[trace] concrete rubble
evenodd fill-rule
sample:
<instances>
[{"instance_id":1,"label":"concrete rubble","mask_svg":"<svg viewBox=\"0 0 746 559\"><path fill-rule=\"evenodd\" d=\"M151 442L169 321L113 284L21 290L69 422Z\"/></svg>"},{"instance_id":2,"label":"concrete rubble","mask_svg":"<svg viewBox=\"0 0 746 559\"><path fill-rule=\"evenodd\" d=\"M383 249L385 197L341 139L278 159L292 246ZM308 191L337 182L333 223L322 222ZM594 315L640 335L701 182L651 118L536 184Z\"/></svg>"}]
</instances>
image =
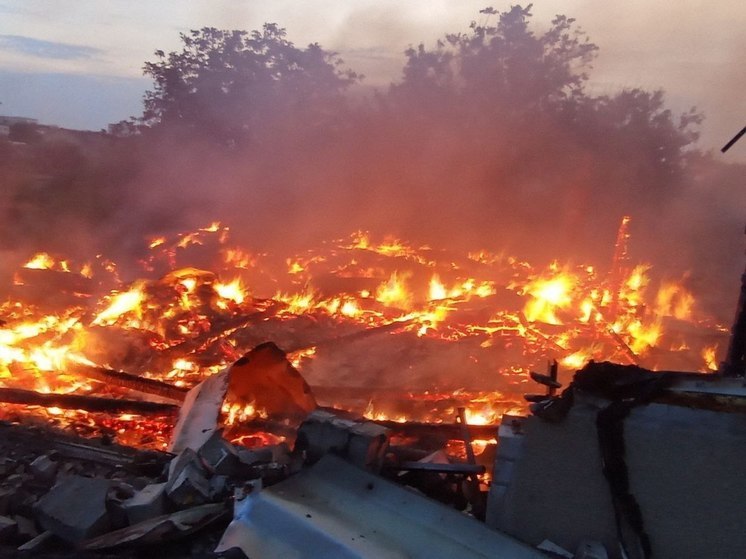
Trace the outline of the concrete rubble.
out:
<instances>
[{"instance_id":1,"label":"concrete rubble","mask_svg":"<svg viewBox=\"0 0 746 559\"><path fill-rule=\"evenodd\" d=\"M167 483L163 482L161 483L149 484L139 491L129 499L123 502L122 506L127 518L129 524L135 524L153 517L160 516L166 512L166 495L165 490Z\"/></svg>"},{"instance_id":2,"label":"concrete rubble","mask_svg":"<svg viewBox=\"0 0 746 559\"><path fill-rule=\"evenodd\" d=\"M107 495L111 482L105 479L71 476L62 479L47 493L35 505L36 519L42 528L73 544L101 534L110 529L111 523L106 504Z\"/></svg>"},{"instance_id":3,"label":"concrete rubble","mask_svg":"<svg viewBox=\"0 0 746 559\"><path fill-rule=\"evenodd\" d=\"M160 558L276 557L364 559L416 557L618 559L622 535L631 558L644 558L645 537L659 557L715 556L734 557L746 546L737 518L746 494L734 475L746 456L740 444L746 434L746 391L743 382L648 371L597 363L579 371L572 385L560 395L549 393L536 401L534 417L503 416L488 496L477 478L486 468L472 458L455 460L442 443L437 448L397 444L395 429L327 407L313 410L293 430L292 442L245 448L231 442L219 422L223 380L209 380L192 390L191 414L183 412L171 452L140 451L101 441L66 440L58 434L0 423L0 556L135 558L156 553ZM634 518L619 504L634 496L645 521L644 528L631 535ZM733 522L724 522L722 513L698 505L714 494ZM270 357L272 367L285 376L286 369L267 348L254 359ZM683 538L681 525L692 535L703 525L713 537Z\"/></svg>"},{"instance_id":4,"label":"concrete rubble","mask_svg":"<svg viewBox=\"0 0 746 559\"><path fill-rule=\"evenodd\" d=\"M314 463L327 454L333 452L348 459L352 463L362 468L374 471L380 471L385 453L389 444L389 430L370 421L356 421L340 418L329 412L317 410L311 413L299 428L295 448L304 453L306 460L310 463Z\"/></svg>"},{"instance_id":5,"label":"concrete rubble","mask_svg":"<svg viewBox=\"0 0 746 559\"><path fill-rule=\"evenodd\" d=\"M408 477L391 468L389 430L374 423L317 409L299 426L293 448L284 443L255 448L238 447L225 440L220 429L198 434L196 444L182 431L183 448L178 454L145 452L124 448L54 438L54 444L38 445L43 452L7 453L0 467L0 535L0 557L22 552L37 557L79 557L81 553L133 558L156 545L160 557L256 557L255 549L232 544L232 539L245 530L240 519L245 518L249 507L273 509L272 517L296 531L290 540L312 532L334 549L347 549L345 557L389 557L418 556L413 550L418 547L432 554L436 548L458 550L461 557L488 557L486 541L512 549L510 557L541 557L535 550L490 529L473 518L400 486ZM324 516L302 497L314 493L335 503L336 513L319 526L314 523ZM295 502L288 507L309 508L299 524L294 519L295 511L269 504L280 493ZM318 557L318 547L299 545L296 557ZM342 542L350 529L359 535L358 546ZM273 539L269 524L251 537ZM402 460L426 458L427 454L406 454ZM396 546L385 525L396 526ZM0 440L3 428L21 430L20 426L0 425ZM234 526L223 535L232 517ZM362 495L368 504L360 509ZM441 461L447 466L448 458L443 454ZM386 481L383 474L398 482ZM438 523L435 531L428 523ZM413 534L420 534L408 544Z\"/></svg>"}]
</instances>

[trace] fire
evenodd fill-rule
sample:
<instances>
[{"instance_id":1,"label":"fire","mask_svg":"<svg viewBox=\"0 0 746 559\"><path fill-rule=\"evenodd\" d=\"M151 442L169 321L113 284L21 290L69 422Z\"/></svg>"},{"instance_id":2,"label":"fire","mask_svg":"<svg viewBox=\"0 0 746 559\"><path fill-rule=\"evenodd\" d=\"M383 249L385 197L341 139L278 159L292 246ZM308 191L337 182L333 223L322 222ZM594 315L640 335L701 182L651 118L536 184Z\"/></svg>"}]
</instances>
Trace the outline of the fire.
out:
<instances>
[{"instance_id":1,"label":"fire","mask_svg":"<svg viewBox=\"0 0 746 559\"><path fill-rule=\"evenodd\" d=\"M247 252L239 248L226 248L223 252L223 259L226 265L232 266L238 269L249 269L254 266L256 261L254 256Z\"/></svg>"},{"instance_id":2,"label":"fire","mask_svg":"<svg viewBox=\"0 0 746 559\"><path fill-rule=\"evenodd\" d=\"M23 266L24 268L33 269L53 269L55 265L55 261L49 254L42 252L35 255L27 262Z\"/></svg>"},{"instance_id":3,"label":"fire","mask_svg":"<svg viewBox=\"0 0 746 559\"><path fill-rule=\"evenodd\" d=\"M544 322L548 324L561 325L562 321L555 314L560 310L568 308L572 302L571 294L576 283L575 278L566 273L560 273L550 278L537 278L524 287L524 291L533 297L524 306L524 314L529 322Z\"/></svg>"},{"instance_id":4,"label":"fire","mask_svg":"<svg viewBox=\"0 0 746 559\"><path fill-rule=\"evenodd\" d=\"M714 372L718 370L719 368L717 357L718 345L716 345L705 347L702 351L701 355L705 362L705 366L707 371Z\"/></svg>"},{"instance_id":5,"label":"fire","mask_svg":"<svg viewBox=\"0 0 746 559\"><path fill-rule=\"evenodd\" d=\"M162 245L166 242L166 238L164 237L159 237L152 239L149 244L149 248L153 249L158 247Z\"/></svg>"},{"instance_id":6,"label":"fire","mask_svg":"<svg viewBox=\"0 0 746 559\"><path fill-rule=\"evenodd\" d=\"M240 278L237 278L228 283L215 283L213 287L215 291L222 300L217 304L224 305L226 301L231 301L238 305L242 304L246 298L247 294Z\"/></svg>"},{"instance_id":7,"label":"fire","mask_svg":"<svg viewBox=\"0 0 746 559\"><path fill-rule=\"evenodd\" d=\"M593 358L594 352L594 348L585 348L568 355L561 359L560 363L565 367L572 370L577 370L581 368Z\"/></svg>"},{"instance_id":8,"label":"fire","mask_svg":"<svg viewBox=\"0 0 746 559\"><path fill-rule=\"evenodd\" d=\"M101 256L83 267L45 253L34 255L22 266L38 270L63 271L90 280L86 285L106 285L99 294L92 291L63 309L47 309L11 294L0 308L0 386L59 392L102 390L115 396L127 396L123 390L70 372L74 363L113 368L191 388L257 344L272 338L290 354L292 362L313 386L368 385L373 382L387 388L386 397L331 398L326 404L345 406L374 419L452 422L456 407L465 407L468 424L496 424L503 413L523 410L522 394L534 391L527 380L529 370L541 370L549 360L558 360L566 377L592 359L605 359L663 368L686 361L695 369L716 370L717 345L712 339L728 335L697 307L695 295L679 281L656 282L650 264L628 265L626 233L618 244L612 270L606 275L599 266L554 264L545 268L508 256L478 250L459 257L390 237L378 241L365 232L306 253L273 257L230 244L229 229L217 222L189 233L149 240L141 278L127 285L118 280L116 264ZM263 417L264 411L246 403L225 406L226 424ZM201 255L214 248L214 262L206 270L187 259L198 246ZM148 432L168 433L161 422L154 420ZM118 418L117 429L127 428L138 420ZM80 419L102 425L105 419L79 414ZM54 417L72 421L76 413L67 411Z\"/></svg>"},{"instance_id":9,"label":"fire","mask_svg":"<svg viewBox=\"0 0 746 559\"><path fill-rule=\"evenodd\" d=\"M288 259L288 272L291 274L298 274L306 270L303 265L297 261Z\"/></svg>"},{"instance_id":10,"label":"fire","mask_svg":"<svg viewBox=\"0 0 746 559\"><path fill-rule=\"evenodd\" d=\"M137 319L142 319L141 304L144 299L144 294L142 290L142 284L136 283L130 290L120 293L115 294L110 297L109 305L97 315L91 324L98 325L113 325L119 318L128 313L133 313Z\"/></svg>"},{"instance_id":11,"label":"fire","mask_svg":"<svg viewBox=\"0 0 746 559\"><path fill-rule=\"evenodd\" d=\"M499 422L500 418L494 410L483 409L481 410L476 410L472 408L467 408L465 411L466 423L473 425L484 425L495 424Z\"/></svg>"},{"instance_id":12,"label":"fire","mask_svg":"<svg viewBox=\"0 0 746 559\"><path fill-rule=\"evenodd\" d=\"M267 417L266 411L256 408L254 403L250 403L243 405L235 403L229 403L227 402L222 405L221 411L223 418L223 425L232 426L240 423L249 421L258 417L265 418Z\"/></svg>"},{"instance_id":13,"label":"fire","mask_svg":"<svg viewBox=\"0 0 746 559\"><path fill-rule=\"evenodd\" d=\"M646 325L639 321L633 321L626 326L626 331L631 337L630 347L635 353L639 354L657 345L661 334L661 326L659 322L655 322L651 324Z\"/></svg>"},{"instance_id":14,"label":"fire","mask_svg":"<svg viewBox=\"0 0 746 559\"><path fill-rule=\"evenodd\" d=\"M289 294L277 293L274 298L287 304L287 307L284 312L290 315L297 315L306 313L317 307L317 299L316 294L311 290L309 289L303 292L294 294Z\"/></svg>"},{"instance_id":15,"label":"fire","mask_svg":"<svg viewBox=\"0 0 746 559\"><path fill-rule=\"evenodd\" d=\"M688 320L692 318L694 302L694 296L681 285L673 282L664 282L661 286L656 297L656 308L658 316L672 316L681 320Z\"/></svg>"},{"instance_id":16,"label":"fire","mask_svg":"<svg viewBox=\"0 0 746 559\"><path fill-rule=\"evenodd\" d=\"M428 301L440 301L446 299L455 299L468 298L473 296L481 298L487 297L495 293L495 287L493 282L489 281L483 281L478 283L475 278L469 278L449 289L442 283L438 274L433 274L429 284L429 288Z\"/></svg>"},{"instance_id":17,"label":"fire","mask_svg":"<svg viewBox=\"0 0 746 559\"><path fill-rule=\"evenodd\" d=\"M439 276L435 273L430 280L429 289L429 300L434 301L441 300L447 298L447 292L445 287L440 280Z\"/></svg>"},{"instance_id":18,"label":"fire","mask_svg":"<svg viewBox=\"0 0 746 559\"><path fill-rule=\"evenodd\" d=\"M412 304L412 296L407 287L406 282L408 278L408 274L400 274L395 270L386 282L383 283L377 288L375 299L386 306L407 310L411 308Z\"/></svg>"},{"instance_id":19,"label":"fire","mask_svg":"<svg viewBox=\"0 0 746 559\"><path fill-rule=\"evenodd\" d=\"M351 318L355 318L361 315L361 310L356 300L352 299L348 299L343 302L340 309L340 313L345 316Z\"/></svg>"}]
</instances>

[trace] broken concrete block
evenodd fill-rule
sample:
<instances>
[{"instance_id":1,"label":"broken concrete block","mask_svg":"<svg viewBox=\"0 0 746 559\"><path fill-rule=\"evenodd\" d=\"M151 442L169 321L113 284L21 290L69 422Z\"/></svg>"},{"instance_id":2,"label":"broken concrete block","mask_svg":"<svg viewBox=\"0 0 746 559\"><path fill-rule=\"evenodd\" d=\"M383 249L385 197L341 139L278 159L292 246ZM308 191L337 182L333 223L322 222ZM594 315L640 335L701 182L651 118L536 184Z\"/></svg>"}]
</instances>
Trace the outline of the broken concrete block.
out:
<instances>
[{"instance_id":1,"label":"broken concrete block","mask_svg":"<svg viewBox=\"0 0 746 559\"><path fill-rule=\"evenodd\" d=\"M238 453L235 447L230 443L222 438L222 431L216 431L199 450L198 454L202 460L204 465L213 473L220 475L225 475L230 476L236 474L240 467L240 461Z\"/></svg>"},{"instance_id":2,"label":"broken concrete block","mask_svg":"<svg viewBox=\"0 0 746 559\"><path fill-rule=\"evenodd\" d=\"M35 508L40 525L66 541L74 543L106 532L111 525L106 507L106 498L110 485L109 480L76 476L72 476L63 480L52 488L49 492L40 499Z\"/></svg>"},{"instance_id":3,"label":"broken concrete block","mask_svg":"<svg viewBox=\"0 0 746 559\"><path fill-rule=\"evenodd\" d=\"M197 452L190 448L186 448L175 458L168 464L167 474L168 480L174 479L187 463L195 463L201 466L201 460Z\"/></svg>"},{"instance_id":4,"label":"broken concrete block","mask_svg":"<svg viewBox=\"0 0 746 559\"><path fill-rule=\"evenodd\" d=\"M185 507L203 504L209 501L210 491L209 484L206 477L206 473L201 464L201 458L191 449L187 448L175 459L171 463L169 467L169 478L166 484L165 491L170 501L179 507Z\"/></svg>"},{"instance_id":5,"label":"broken concrete block","mask_svg":"<svg viewBox=\"0 0 746 559\"><path fill-rule=\"evenodd\" d=\"M17 531L17 523L15 520L5 516L0 516L0 542L4 543L11 539L16 535Z\"/></svg>"},{"instance_id":6,"label":"broken concrete block","mask_svg":"<svg viewBox=\"0 0 746 559\"><path fill-rule=\"evenodd\" d=\"M317 410L309 415L300 427L296 441L295 450L305 452L308 463L314 463L327 453L331 452L343 457L357 466L374 471L379 470L389 442L388 429L374 423L366 421L356 421L340 418L331 413Z\"/></svg>"},{"instance_id":7,"label":"broken concrete block","mask_svg":"<svg viewBox=\"0 0 746 559\"><path fill-rule=\"evenodd\" d=\"M143 547L136 557L150 557L157 554L160 545L169 540L177 539L186 536L228 516L228 511L223 503L212 503L186 509L150 519L129 527L111 532L84 542L82 546L82 550L101 550L123 546L130 544L140 546L152 544L147 550ZM216 557L211 553L204 554L208 551L200 544L192 547L192 553L187 552L186 557Z\"/></svg>"},{"instance_id":8,"label":"broken concrete block","mask_svg":"<svg viewBox=\"0 0 746 559\"><path fill-rule=\"evenodd\" d=\"M380 471L389 442L388 435L388 429L372 422L367 422L358 424L350 430L350 437L347 452L347 458L354 464L372 471Z\"/></svg>"},{"instance_id":9,"label":"broken concrete block","mask_svg":"<svg viewBox=\"0 0 746 559\"><path fill-rule=\"evenodd\" d=\"M200 470L194 464L187 464L174 479L167 482L166 489L166 493L170 501L180 507L186 507L203 504L209 500L210 494L209 483Z\"/></svg>"},{"instance_id":10,"label":"broken concrete block","mask_svg":"<svg viewBox=\"0 0 746 559\"><path fill-rule=\"evenodd\" d=\"M58 463L52 460L49 455L41 455L31 462L29 466L31 473L38 479L45 482L50 482L54 480L58 469Z\"/></svg>"},{"instance_id":11,"label":"broken concrete block","mask_svg":"<svg viewBox=\"0 0 746 559\"><path fill-rule=\"evenodd\" d=\"M129 524L127 514L123 505L125 501L133 497L135 493L135 489L129 484L122 482L113 482L107 494L106 505L110 520L111 525L111 529L117 529L125 527Z\"/></svg>"},{"instance_id":12,"label":"broken concrete block","mask_svg":"<svg viewBox=\"0 0 746 559\"><path fill-rule=\"evenodd\" d=\"M130 525L136 524L143 521L166 513L166 502L165 493L166 483L150 484L138 492L131 498L123 502L122 506L127 516Z\"/></svg>"}]
</instances>

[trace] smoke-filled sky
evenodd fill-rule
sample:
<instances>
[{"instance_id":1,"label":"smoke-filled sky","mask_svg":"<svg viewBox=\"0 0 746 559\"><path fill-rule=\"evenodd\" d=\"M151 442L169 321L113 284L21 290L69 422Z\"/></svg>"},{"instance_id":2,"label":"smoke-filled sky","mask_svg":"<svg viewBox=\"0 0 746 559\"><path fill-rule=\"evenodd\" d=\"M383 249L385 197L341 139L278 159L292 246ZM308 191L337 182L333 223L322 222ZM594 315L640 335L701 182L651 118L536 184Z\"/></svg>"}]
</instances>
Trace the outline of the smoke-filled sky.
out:
<instances>
[{"instance_id":1,"label":"smoke-filled sky","mask_svg":"<svg viewBox=\"0 0 746 559\"><path fill-rule=\"evenodd\" d=\"M0 114L33 117L46 123L81 129L97 129L141 112L141 96L151 82L142 76L143 61L154 59L153 50L179 50L179 32L207 26L229 29L255 29L265 22L275 22L288 30L288 38L300 47L313 41L339 53L350 68L365 75L364 84L382 87L398 79L404 59L403 51L410 45L422 42L429 46L446 33L464 31L489 2L485 0L436 1L428 0L318 0L310 3L293 0L108 0L0 0ZM741 0L631 0L607 4L590 0L539 0L534 3L534 24L546 25L557 12L573 17L601 49L590 80L591 93L603 94L634 87L665 89L669 106L681 112L695 105L706 114L700 147L717 150L746 123L746 65L742 64L746 46L746 10ZM729 152L728 159L746 161L746 140ZM498 11L509 9L509 2L491 2Z\"/></svg>"}]
</instances>

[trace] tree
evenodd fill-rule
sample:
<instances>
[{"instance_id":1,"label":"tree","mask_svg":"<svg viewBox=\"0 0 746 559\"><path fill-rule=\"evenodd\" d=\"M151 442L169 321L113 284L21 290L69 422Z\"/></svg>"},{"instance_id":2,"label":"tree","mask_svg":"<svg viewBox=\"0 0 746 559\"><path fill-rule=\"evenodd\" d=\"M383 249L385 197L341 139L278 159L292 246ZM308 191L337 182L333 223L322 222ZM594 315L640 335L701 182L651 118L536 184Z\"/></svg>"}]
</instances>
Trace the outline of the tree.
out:
<instances>
[{"instance_id":1,"label":"tree","mask_svg":"<svg viewBox=\"0 0 746 559\"><path fill-rule=\"evenodd\" d=\"M290 123L318 124L327 122L333 114L333 109L342 99L342 92L358 78L352 71L341 69L341 61L335 53L324 50L317 43L300 50L285 38L285 30L274 24L265 24L260 32L229 31L206 27L180 36L184 46L181 52L156 51L157 62L145 62L144 73L154 78L154 89L145 94L142 122L151 127L158 126L184 128L227 145L245 144L257 140L269 127Z\"/></svg>"},{"instance_id":2,"label":"tree","mask_svg":"<svg viewBox=\"0 0 746 559\"><path fill-rule=\"evenodd\" d=\"M481 118L495 111L514 114L551 108L582 95L589 65L598 49L574 23L574 19L558 15L551 23L551 28L541 35L534 34L529 27L531 5L526 7L514 6L504 14L489 8L480 11L484 17L484 23L472 22L469 33L450 34L438 42L435 49L428 51L422 44L406 51L407 60L402 82L393 88L394 95L420 98L424 89L440 91L440 98L450 103L459 102L473 113L478 112ZM489 19L498 14L497 24L489 25Z\"/></svg>"}]
</instances>

